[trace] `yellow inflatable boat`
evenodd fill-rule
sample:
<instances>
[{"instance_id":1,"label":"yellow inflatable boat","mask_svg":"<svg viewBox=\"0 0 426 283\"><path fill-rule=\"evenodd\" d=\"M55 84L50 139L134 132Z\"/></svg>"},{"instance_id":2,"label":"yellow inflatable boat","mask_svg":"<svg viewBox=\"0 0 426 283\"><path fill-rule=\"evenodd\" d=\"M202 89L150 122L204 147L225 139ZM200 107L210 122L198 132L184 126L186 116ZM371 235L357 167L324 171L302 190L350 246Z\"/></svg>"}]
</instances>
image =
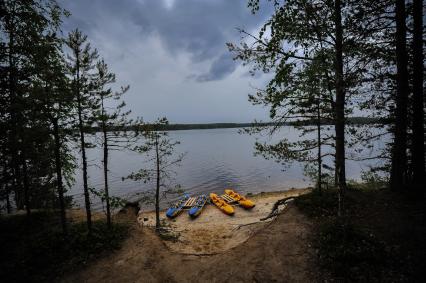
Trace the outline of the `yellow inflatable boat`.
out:
<instances>
[{"instance_id":1,"label":"yellow inflatable boat","mask_svg":"<svg viewBox=\"0 0 426 283\"><path fill-rule=\"evenodd\" d=\"M249 209L254 207L255 205L256 204L252 201L239 194L231 189L226 189L225 192L226 194L239 203L239 205L245 208Z\"/></svg>"},{"instance_id":2,"label":"yellow inflatable boat","mask_svg":"<svg viewBox=\"0 0 426 283\"><path fill-rule=\"evenodd\" d=\"M232 206L228 204L221 198L216 194L212 193L210 193L210 198L213 204L215 205L226 214L231 215L235 214L234 213L234 210Z\"/></svg>"}]
</instances>

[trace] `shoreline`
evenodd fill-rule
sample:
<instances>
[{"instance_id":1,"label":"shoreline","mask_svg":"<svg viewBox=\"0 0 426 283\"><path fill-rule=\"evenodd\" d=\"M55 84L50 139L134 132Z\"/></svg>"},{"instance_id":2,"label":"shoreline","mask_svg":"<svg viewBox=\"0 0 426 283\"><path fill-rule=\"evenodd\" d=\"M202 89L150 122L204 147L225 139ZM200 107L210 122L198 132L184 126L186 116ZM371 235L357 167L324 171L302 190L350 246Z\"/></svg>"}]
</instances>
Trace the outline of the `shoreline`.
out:
<instances>
[{"instance_id":1,"label":"shoreline","mask_svg":"<svg viewBox=\"0 0 426 283\"><path fill-rule=\"evenodd\" d=\"M310 191L314 188L310 187L307 187L303 188L292 188L284 190L272 191L265 192L251 193L243 194L245 197L253 200L257 199L261 199L267 197L272 197L281 196L284 194L292 192L296 194L299 193L305 193ZM143 211L143 213L155 213L155 209L153 208L148 208L148 209L141 206L140 211ZM160 214L166 212L168 208L161 208L160 210ZM134 203L138 202L137 199L136 201L128 202L130 203ZM80 209L84 210L84 207Z\"/></svg>"},{"instance_id":2,"label":"shoreline","mask_svg":"<svg viewBox=\"0 0 426 283\"><path fill-rule=\"evenodd\" d=\"M251 200L255 201L256 205L253 209L247 210L237 205L234 206L235 210L235 214L231 216L226 215L213 205L207 203L202 212L197 218L193 219L188 216L185 210L180 215L173 219L168 219L165 215L165 210L160 210L160 220L166 232L162 233L161 237L168 249L174 252L182 254L203 255L215 254L224 252L237 246L246 241L264 227L274 220L273 218L264 221L260 221L260 219L269 215L274 204L277 200L288 197L295 197L310 192L313 188L307 188L303 189L294 189L285 191L265 192L246 196ZM155 211L139 211L137 221L139 225L153 230L155 226Z\"/></svg>"}]
</instances>

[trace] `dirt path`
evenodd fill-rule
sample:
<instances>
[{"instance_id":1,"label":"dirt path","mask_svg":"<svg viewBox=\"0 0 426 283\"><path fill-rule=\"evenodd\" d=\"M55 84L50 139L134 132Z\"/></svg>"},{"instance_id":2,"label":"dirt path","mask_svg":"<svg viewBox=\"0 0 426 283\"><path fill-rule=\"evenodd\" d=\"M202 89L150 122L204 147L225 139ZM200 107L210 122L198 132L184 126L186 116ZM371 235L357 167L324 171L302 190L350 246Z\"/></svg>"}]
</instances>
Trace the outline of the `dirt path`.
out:
<instances>
[{"instance_id":1,"label":"dirt path","mask_svg":"<svg viewBox=\"0 0 426 283\"><path fill-rule=\"evenodd\" d=\"M308 246L312 223L293 205L289 205L285 212L278 216L275 220L256 232L242 244L218 254L205 256L184 254L173 251L158 237L149 228L136 226L131 238L127 240L122 249L107 258L102 259L78 273L70 275L62 281L67 282L313 282L312 263L314 251Z\"/></svg>"}]
</instances>

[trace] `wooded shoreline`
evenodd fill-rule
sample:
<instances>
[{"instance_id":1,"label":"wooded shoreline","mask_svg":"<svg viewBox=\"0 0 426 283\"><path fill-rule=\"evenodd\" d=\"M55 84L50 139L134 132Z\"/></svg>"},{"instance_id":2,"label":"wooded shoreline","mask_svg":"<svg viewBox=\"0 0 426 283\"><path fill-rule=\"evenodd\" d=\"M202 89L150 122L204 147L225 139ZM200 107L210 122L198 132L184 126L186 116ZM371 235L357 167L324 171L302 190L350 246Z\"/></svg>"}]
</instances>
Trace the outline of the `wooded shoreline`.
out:
<instances>
[{"instance_id":1,"label":"wooded shoreline","mask_svg":"<svg viewBox=\"0 0 426 283\"><path fill-rule=\"evenodd\" d=\"M264 122L242 123L180 123L163 125L147 124L139 126L137 125L132 125L124 127L119 126L117 127L109 127L107 131L127 131L140 129L144 129L144 127L152 127L156 130L168 131L189 130L215 129L236 128L264 127L279 126L315 126L318 124L317 120L307 120L303 121L292 121L276 123L278 122ZM347 124L356 125L385 125L390 124L390 121L386 119L373 118L367 117L351 117L347 119ZM321 125L334 125L332 120L322 119L321 121ZM99 132L103 130L98 127L92 127L86 131L93 132Z\"/></svg>"}]
</instances>

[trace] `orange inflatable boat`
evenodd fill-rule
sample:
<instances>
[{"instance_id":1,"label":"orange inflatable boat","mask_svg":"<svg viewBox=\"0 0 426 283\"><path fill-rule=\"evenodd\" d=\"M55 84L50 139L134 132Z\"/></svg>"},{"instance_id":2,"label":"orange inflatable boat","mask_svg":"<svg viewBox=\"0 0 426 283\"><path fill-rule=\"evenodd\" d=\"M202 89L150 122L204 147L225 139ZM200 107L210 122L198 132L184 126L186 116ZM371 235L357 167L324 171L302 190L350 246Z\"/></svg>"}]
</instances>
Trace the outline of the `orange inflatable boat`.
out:
<instances>
[{"instance_id":1,"label":"orange inflatable boat","mask_svg":"<svg viewBox=\"0 0 426 283\"><path fill-rule=\"evenodd\" d=\"M234 210L232 206L226 203L225 200L224 200L216 194L212 193L210 193L210 198L213 204L215 205L226 214L231 215L235 214L234 213Z\"/></svg>"},{"instance_id":2,"label":"orange inflatable boat","mask_svg":"<svg viewBox=\"0 0 426 283\"><path fill-rule=\"evenodd\" d=\"M231 189L226 189L225 192L226 194L239 203L239 205L245 208L249 209L254 207L255 205L256 204L252 201L237 193Z\"/></svg>"}]
</instances>

